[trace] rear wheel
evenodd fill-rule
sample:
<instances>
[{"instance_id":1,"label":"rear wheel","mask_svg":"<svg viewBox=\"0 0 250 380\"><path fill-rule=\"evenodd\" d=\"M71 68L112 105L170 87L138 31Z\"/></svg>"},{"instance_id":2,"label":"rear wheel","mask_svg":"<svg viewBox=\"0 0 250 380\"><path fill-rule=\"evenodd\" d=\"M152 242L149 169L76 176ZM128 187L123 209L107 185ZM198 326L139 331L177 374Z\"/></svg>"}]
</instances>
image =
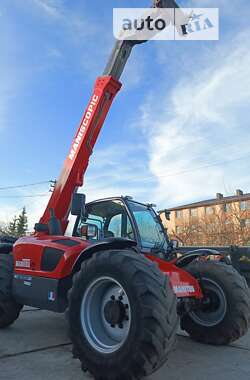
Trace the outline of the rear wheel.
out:
<instances>
[{"instance_id":1,"label":"rear wheel","mask_svg":"<svg viewBox=\"0 0 250 380\"><path fill-rule=\"evenodd\" d=\"M176 298L169 285L167 277L163 275L155 265L142 256L130 251L108 251L95 254L90 260L83 262L81 271L75 275L72 288L69 294L69 302L68 317L70 328L70 332L75 354L81 361L83 370L89 370L95 379L106 380L128 380L139 379L152 373L166 361L168 353L174 343L178 322L176 307Z\"/></svg>"},{"instance_id":2,"label":"rear wheel","mask_svg":"<svg viewBox=\"0 0 250 380\"><path fill-rule=\"evenodd\" d=\"M228 344L238 339L246 333L250 324L250 292L245 280L232 266L213 261L194 261L185 269L199 280L203 293L204 297L200 304L195 307L192 311L188 311L181 319L181 325L182 329L187 331L192 338L200 342L210 344L221 345Z\"/></svg>"},{"instance_id":3,"label":"rear wheel","mask_svg":"<svg viewBox=\"0 0 250 380\"><path fill-rule=\"evenodd\" d=\"M22 306L16 303L12 297L12 293L11 288L12 290L13 268L13 258L12 254L1 254L0 257L0 328L4 328L14 323L14 322L18 317L20 313Z\"/></svg>"}]
</instances>

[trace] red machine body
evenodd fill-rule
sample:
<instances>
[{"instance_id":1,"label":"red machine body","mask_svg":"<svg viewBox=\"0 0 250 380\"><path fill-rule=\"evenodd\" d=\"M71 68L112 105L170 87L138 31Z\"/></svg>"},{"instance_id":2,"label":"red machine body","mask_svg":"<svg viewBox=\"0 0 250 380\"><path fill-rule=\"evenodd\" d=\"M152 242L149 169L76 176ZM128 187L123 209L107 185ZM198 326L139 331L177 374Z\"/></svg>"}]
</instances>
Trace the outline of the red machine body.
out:
<instances>
[{"instance_id":1,"label":"red machine body","mask_svg":"<svg viewBox=\"0 0 250 380\"><path fill-rule=\"evenodd\" d=\"M75 264L80 254L89 247L91 247L90 242L82 240L78 238L70 238L66 237L58 239L58 236L45 236L31 236L20 239L14 249L15 255L15 272L17 275L32 276L38 276L42 278L54 279L59 280L71 276ZM168 262L157 257L156 256L146 255L149 260L157 263L162 272L166 274L169 277L171 285L174 291L179 298L184 297L189 297L202 298L202 293L198 281L187 272L175 266L174 262ZM41 264L44 251L47 247L60 251L63 249L63 253L58 263L53 271L46 271L43 269ZM68 241L75 242L75 246L66 247L63 243Z\"/></svg>"},{"instance_id":2,"label":"red machine body","mask_svg":"<svg viewBox=\"0 0 250 380\"><path fill-rule=\"evenodd\" d=\"M148 259L152 261L157 263L161 271L169 277L171 285L175 294L179 298L193 297L200 300L203 296L198 280L191 275L186 271L180 268L175 265L174 260L172 262L168 262L159 258L155 256L147 255Z\"/></svg>"}]
</instances>

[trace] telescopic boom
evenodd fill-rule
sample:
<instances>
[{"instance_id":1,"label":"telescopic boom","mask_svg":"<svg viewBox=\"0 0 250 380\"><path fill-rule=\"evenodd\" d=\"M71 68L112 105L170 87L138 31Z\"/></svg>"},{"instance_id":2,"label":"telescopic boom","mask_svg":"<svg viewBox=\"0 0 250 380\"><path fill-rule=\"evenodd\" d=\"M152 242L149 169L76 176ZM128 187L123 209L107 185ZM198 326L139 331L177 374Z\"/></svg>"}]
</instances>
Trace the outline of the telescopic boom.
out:
<instances>
[{"instance_id":1,"label":"telescopic boom","mask_svg":"<svg viewBox=\"0 0 250 380\"><path fill-rule=\"evenodd\" d=\"M83 185L83 178L88 166L89 159L99 134L115 96L122 86L119 80L122 74L132 50L135 45L143 43L148 41L136 41L125 40L123 41L117 41L111 55L107 65L102 76L97 78L91 98L87 108L84 114L77 132L74 138L69 152L66 159L60 176L56 184L50 199L43 215L35 228L36 232L47 232L47 228L52 210L61 227L63 234L67 227L72 197L79 187ZM178 8L178 5L173 0L153 0L153 7L166 8Z\"/></svg>"}]
</instances>

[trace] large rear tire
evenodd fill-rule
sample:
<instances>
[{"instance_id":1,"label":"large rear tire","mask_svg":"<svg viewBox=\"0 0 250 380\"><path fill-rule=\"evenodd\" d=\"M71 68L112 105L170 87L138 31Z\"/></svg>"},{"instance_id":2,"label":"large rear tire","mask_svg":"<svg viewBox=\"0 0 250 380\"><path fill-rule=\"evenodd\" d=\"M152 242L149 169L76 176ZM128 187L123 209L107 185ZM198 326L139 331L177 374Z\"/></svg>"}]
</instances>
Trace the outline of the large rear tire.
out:
<instances>
[{"instance_id":1,"label":"large rear tire","mask_svg":"<svg viewBox=\"0 0 250 380\"><path fill-rule=\"evenodd\" d=\"M74 352L81 362L83 371L87 370L98 380L128 380L139 379L152 373L166 361L168 353L174 343L178 324L178 319L176 305L176 298L169 284L167 277L161 273L157 266L143 256L131 251L114 251L101 252L94 254L92 258L83 262L81 269L74 277L73 286L69 293L69 307L67 315Z\"/></svg>"},{"instance_id":2,"label":"large rear tire","mask_svg":"<svg viewBox=\"0 0 250 380\"><path fill-rule=\"evenodd\" d=\"M202 343L218 345L226 345L240 338L247 332L250 325L250 291L245 280L232 266L213 261L194 261L185 269L199 280L204 294L204 298L198 308L184 314L181 320L181 327L189 334L191 338Z\"/></svg>"},{"instance_id":3,"label":"large rear tire","mask_svg":"<svg viewBox=\"0 0 250 380\"><path fill-rule=\"evenodd\" d=\"M14 323L19 316L22 306L16 303L12 296L12 290L13 268L13 258L12 254L1 254L0 257L0 329L5 328L9 326Z\"/></svg>"}]
</instances>

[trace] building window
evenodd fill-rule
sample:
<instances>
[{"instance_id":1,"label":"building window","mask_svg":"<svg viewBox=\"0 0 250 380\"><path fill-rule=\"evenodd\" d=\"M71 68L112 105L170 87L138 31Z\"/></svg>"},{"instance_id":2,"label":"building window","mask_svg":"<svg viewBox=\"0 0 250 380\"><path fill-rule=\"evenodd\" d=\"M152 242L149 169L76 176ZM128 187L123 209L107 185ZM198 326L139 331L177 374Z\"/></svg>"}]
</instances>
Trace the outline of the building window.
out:
<instances>
[{"instance_id":1,"label":"building window","mask_svg":"<svg viewBox=\"0 0 250 380\"><path fill-rule=\"evenodd\" d=\"M250 203L247 201L244 201L240 202L240 210L242 210L242 211L250 209Z\"/></svg>"},{"instance_id":2,"label":"building window","mask_svg":"<svg viewBox=\"0 0 250 380\"><path fill-rule=\"evenodd\" d=\"M198 215L198 209L196 208L192 208L194 209L190 209L190 216L193 217L197 217Z\"/></svg>"},{"instance_id":3,"label":"building window","mask_svg":"<svg viewBox=\"0 0 250 380\"><path fill-rule=\"evenodd\" d=\"M209 233L213 233L214 231L214 225L212 224L208 224L207 226L207 230Z\"/></svg>"},{"instance_id":4,"label":"building window","mask_svg":"<svg viewBox=\"0 0 250 380\"><path fill-rule=\"evenodd\" d=\"M231 210L231 204L227 203L225 203L224 206L224 211L226 212L230 212Z\"/></svg>"},{"instance_id":5,"label":"building window","mask_svg":"<svg viewBox=\"0 0 250 380\"><path fill-rule=\"evenodd\" d=\"M205 213L208 215L210 215L214 214L214 208L212 207L206 207L205 209Z\"/></svg>"},{"instance_id":6,"label":"building window","mask_svg":"<svg viewBox=\"0 0 250 380\"><path fill-rule=\"evenodd\" d=\"M244 219L240 221L240 223L241 227L245 227L250 228L250 219Z\"/></svg>"},{"instance_id":7,"label":"building window","mask_svg":"<svg viewBox=\"0 0 250 380\"><path fill-rule=\"evenodd\" d=\"M242 228L246 227L246 223L244 219L242 220L240 220L240 225Z\"/></svg>"},{"instance_id":8,"label":"building window","mask_svg":"<svg viewBox=\"0 0 250 380\"><path fill-rule=\"evenodd\" d=\"M178 219L182 218L182 210L176 210L176 218Z\"/></svg>"},{"instance_id":9,"label":"building window","mask_svg":"<svg viewBox=\"0 0 250 380\"><path fill-rule=\"evenodd\" d=\"M182 227L181 226L177 226L176 229L176 233L178 234L182 233Z\"/></svg>"}]
</instances>

